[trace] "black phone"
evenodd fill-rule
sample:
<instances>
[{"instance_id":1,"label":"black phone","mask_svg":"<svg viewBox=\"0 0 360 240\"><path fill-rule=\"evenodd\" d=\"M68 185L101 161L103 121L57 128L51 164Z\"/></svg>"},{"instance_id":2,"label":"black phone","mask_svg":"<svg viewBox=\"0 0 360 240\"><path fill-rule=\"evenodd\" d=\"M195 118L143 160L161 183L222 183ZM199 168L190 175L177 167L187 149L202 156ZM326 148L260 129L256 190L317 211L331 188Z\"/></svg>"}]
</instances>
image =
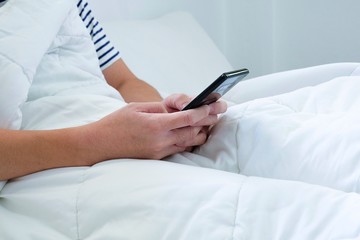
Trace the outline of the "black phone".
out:
<instances>
[{"instance_id":1,"label":"black phone","mask_svg":"<svg viewBox=\"0 0 360 240\"><path fill-rule=\"evenodd\" d=\"M216 101L220 98L234 86L243 79L249 74L249 70L245 68L237 70L223 73L212 83L203 91L196 97L187 105L182 109L182 111L191 109L199 107L203 105L210 104Z\"/></svg>"}]
</instances>

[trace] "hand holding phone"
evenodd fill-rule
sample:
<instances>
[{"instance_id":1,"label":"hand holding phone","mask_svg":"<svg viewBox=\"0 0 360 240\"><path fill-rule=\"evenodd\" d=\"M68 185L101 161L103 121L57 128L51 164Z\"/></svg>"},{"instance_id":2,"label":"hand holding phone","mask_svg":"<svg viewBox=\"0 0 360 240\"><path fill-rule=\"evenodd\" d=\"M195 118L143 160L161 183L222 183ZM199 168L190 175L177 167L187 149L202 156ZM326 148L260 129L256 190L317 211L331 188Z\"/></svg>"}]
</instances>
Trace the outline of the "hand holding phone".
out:
<instances>
[{"instance_id":1,"label":"hand holding phone","mask_svg":"<svg viewBox=\"0 0 360 240\"><path fill-rule=\"evenodd\" d=\"M210 104L216 101L222 97L226 93L239 82L245 78L249 73L248 69L244 68L244 69L235 70L235 71L226 72L222 74L211 84L187 105L181 110L183 111L199 107L206 104Z\"/></svg>"}]
</instances>

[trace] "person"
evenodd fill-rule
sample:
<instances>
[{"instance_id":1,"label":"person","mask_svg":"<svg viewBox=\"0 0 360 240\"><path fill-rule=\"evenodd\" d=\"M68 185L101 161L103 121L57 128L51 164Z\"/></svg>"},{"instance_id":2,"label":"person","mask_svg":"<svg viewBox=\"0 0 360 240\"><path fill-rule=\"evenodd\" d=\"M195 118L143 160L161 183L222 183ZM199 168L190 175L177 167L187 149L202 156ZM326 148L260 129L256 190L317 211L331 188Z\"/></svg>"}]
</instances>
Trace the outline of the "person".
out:
<instances>
[{"instance_id":1,"label":"person","mask_svg":"<svg viewBox=\"0 0 360 240\"><path fill-rule=\"evenodd\" d=\"M205 143L209 133L209 128L217 123L219 114L224 113L228 107L221 100L210 105L187 111L180 111L192 98L183 94L175 94L163 99L156 89L140 79L127 67L120 54L111 43L90 9L88 2L84 0L79 0L77 6L79 10L79 15L88 29L94 43L99 59L99 65L108 84L115 88L128 104L120 109L97 121L77 127L49 130L16 130L0 129L0 180L7 180L17 177L52 168L78 166L89 166L105 160L126 158L147 159L162 159L170 155L190 150L194 147Z\"/></svg>"}]
</instances>

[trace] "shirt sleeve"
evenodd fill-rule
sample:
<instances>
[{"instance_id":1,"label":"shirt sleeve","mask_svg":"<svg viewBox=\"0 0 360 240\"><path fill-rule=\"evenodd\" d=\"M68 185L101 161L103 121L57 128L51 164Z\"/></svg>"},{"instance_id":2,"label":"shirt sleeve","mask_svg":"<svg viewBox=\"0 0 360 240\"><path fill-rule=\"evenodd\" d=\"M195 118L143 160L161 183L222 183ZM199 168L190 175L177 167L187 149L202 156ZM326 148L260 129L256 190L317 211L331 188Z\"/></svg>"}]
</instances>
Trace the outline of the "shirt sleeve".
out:
<instances>
[{"instance_id":1,"label":"shirt sleeve","mask_svg":"<svg viewBox=\"0 0 360 240\"><path fill-rule=\"evenodd\" d=\"M120 52L113 46L99 22L94 16L93 12L86 0L79 0L77 6L79 11L79 15L86 27L93 41L99 61L100 69L104 70L121 57Z\"/></svg>"}]
</instances>

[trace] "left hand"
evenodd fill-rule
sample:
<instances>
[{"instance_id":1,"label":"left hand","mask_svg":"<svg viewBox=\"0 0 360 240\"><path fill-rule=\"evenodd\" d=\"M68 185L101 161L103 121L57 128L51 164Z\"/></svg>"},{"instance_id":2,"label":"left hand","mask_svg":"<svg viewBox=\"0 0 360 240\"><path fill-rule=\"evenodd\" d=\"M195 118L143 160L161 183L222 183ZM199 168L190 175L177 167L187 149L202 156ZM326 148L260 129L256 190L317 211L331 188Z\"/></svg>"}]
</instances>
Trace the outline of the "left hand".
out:
<instances>
[{"instance_id":1,"label":"left hand","mask_svg":"<svg viewBox=\"0 0 360 240\"><path fill-rule=\"evenodd\" d=\"M227 109L227 103L221 100L217 100L219 101L213 103L209 105L210 107L210 112L208 117L196 123L194 126L199 126L208 127L213 125L217 123L218 121L218 115L224 113ZM167 111L171 113L172 112L177 112L182 110L192 99L192 98L184 94L173 94L163 100L163 103Z\"/></svg>"},{"instance_id":2,"label":"left hand","mask_svg":"<svg viewBox=\"0 0 360 240\"><path fill-rule=\"evenodd\" d=\"M201 127L201 129L198 134L204 134L208 137L209 133L209 129L218 122L218 114L220 114L226 112L227 108L227 103L221 100L219 100L209 105L210 109L209 116L201 120L193 125L191 126ZM173 94L163 100L163 105L164 103L165 108L169 113L181 111L192 99L192 98L184 94ZM186 151L191 152L193 149L193 147L188 147L187 146Z\"/></svg>"}]
</instances>

